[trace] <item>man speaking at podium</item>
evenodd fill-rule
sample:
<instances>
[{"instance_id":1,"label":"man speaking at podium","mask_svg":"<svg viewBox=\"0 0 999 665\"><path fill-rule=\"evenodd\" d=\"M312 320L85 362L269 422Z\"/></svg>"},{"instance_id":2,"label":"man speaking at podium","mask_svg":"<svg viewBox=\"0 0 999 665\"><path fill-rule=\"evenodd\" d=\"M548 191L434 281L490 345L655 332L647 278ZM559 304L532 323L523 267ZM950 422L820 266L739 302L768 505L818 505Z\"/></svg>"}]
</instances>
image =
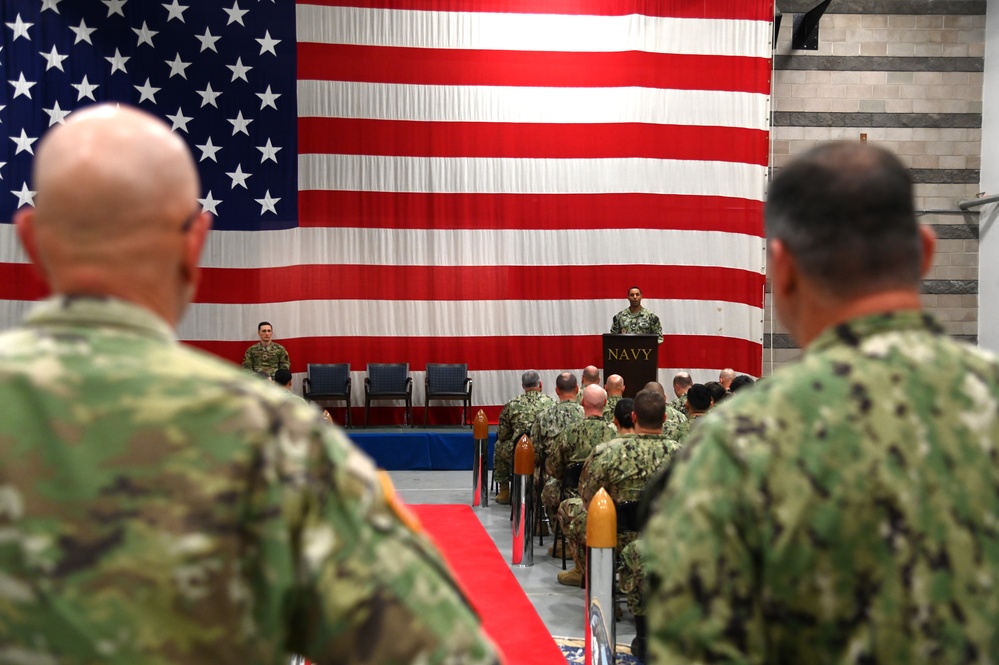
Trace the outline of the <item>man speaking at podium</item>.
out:
<instances>
[{"instance_id":1,"label":"man speaking at podium","mask_svg":"<svg viewBox=\"0 0 999 665\"><path fill-rule=\"evenodd\" d=\"M612 334L654 334L658 336L658 343L662 343L663 339L661 323L658 317L650 310L642 307L642 293L640 287L632 286L628 292L629 307L614 316L610 332Z\"/></svg>"}]
</instances>

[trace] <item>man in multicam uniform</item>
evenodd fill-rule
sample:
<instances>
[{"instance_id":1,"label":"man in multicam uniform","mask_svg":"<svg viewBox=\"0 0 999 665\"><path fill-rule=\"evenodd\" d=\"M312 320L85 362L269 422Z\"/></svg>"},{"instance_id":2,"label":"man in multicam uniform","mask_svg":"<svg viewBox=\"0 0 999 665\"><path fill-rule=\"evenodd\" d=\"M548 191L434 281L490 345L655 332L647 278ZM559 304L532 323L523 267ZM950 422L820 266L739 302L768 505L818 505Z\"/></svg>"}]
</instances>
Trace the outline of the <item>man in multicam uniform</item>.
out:
<instances>
[{"instance_id":1,"label":"man in multicam uniform","mask_svg":"<svg viewBox=\"0 0 999 665\"><path fill-rule=\"evenodd\" d=\"M642 293L640 287L632 286L628 292L629 307L616 314L613 318L610 334L653 334L658 336L658 343L662 343L663 339L661 323L659 318L649 309L642 307Z\"/></svg>"},{"instance_id":2,"label":"man in multicam uniform","mask_svg":"<svg viewBox=\"0 0 999 665\"><path fill-rule=\"evenodd\" d=\"M580 480L580 499L564 501L559 508L559 516L567 526L568 542L576 565L574 570L559 574L559 583L578 587L581 583L583 568L582 563L585 559L586 509L596 492L603 487L614 502L638 501L647 480L680 449L679 443L662 436L661 430L666 408L665 398L655 390L642 390L635 396L633 416L636 434L616 438L597 446L586 460ZM628 532L618 539L619 550L638 536L637 532Z\"/></svg>"},{"instance_id":3,"label":"man in multicam uniform","mask_svg":"<svg viewBox=\"0 0 999 665\"><path fill-rule=\"evenodd\" d=\"M625 388L623 377L614 374L607 377L604 387L607 395L607 401L602 414L605 420L609 423L613 423L614 413L614 409L618 401L622 399Z\"/></svg>"},{"instance_id":4,"label":"man in multicam uniform","mask_svg":"<svg viewBox=\"0 0 999 665\"><path fill-rule=\"evenodd\" d=\"M290 369L290 359L287 350L281 345L272 341L273 327L268 321L258 323L258 335L261 341L248 348L244 355L242 365L244 369L255 372L265 371L272 378L278 369Z\"/></svg>"},{"instance_id":5,"label":"man in multicam uniform","mask_svg":"<svg viewBox=\"0 0 999 665\"><path fill-rule=\"evenodd\" d=\"M931 229L915 222L910 173L896 157L867 143L822 144L783 168L770 187L765 216L773 297L780 320L805 351L801 360L719 406L697 424L669 478L644 537L648 585L646 596L650 655L659 663L721 662L854 663L999 663L999 365L993 356L951 339L920 305L919 282L930 267L935 240Z\"/></svg>"},{"instance_id":6,"label":"man in multicam uniform","mask_svg":"<svg viewBox=\"0 0 999 665\"><path fill-rule=\"evenodd\" d=\"M529 434L537 416L546 409L554 405L554 400L542 392L543 388L539 373L533 369L522 374L522 387L524 392L506 404L500 414L497 432L497 441L494 451L494 479L499 486L496 502L500 504L509 504L511 500L510 485L512 477L513 456L516 443L522 435Z\"/></svg>"},{"instance_id":7,"label":"man in multicam uniform","mask_svg":"<svg viewBox=\"0 0 999 665\"><path fill-rule=\"evenodd\" d=\"M551 516L556 515L562 499L578 496L577 486L563 488L562 479L568 465L575 463L583 463L594 448L599 444L614 438L617 434L615 427L604 420L602 415L604 406L607 399L604 389L597 385L589 385L584 389L582 403L584 419L570 424L557 436L546 458L545 469L547 478L542 493L542 502ZM553 556L562 556L554 545L550 551Z\"/></svg>"},{"instance_id":8,"label":"man in multicam uniform","mask_svg":"<svg viewBox=\"0 0 999 665\"><path fill-rule=\"evenodd\" d=\"M301 401L223 361L178 343L175 331L198 283L198 260L212 221L195 203L200 192L195 164L183 140L160 121L136 109L101 105L73 114L43 139L34 164L37 209L21 208L15 219L23 246L56 295L33 307L22 326L0 335L0 572L0 662L79 665L270 664L286 662L288 649L320 663L497 662L497 655L442 560L395 497L381 485L371 461Z\"/></svg>"}]
</instances>

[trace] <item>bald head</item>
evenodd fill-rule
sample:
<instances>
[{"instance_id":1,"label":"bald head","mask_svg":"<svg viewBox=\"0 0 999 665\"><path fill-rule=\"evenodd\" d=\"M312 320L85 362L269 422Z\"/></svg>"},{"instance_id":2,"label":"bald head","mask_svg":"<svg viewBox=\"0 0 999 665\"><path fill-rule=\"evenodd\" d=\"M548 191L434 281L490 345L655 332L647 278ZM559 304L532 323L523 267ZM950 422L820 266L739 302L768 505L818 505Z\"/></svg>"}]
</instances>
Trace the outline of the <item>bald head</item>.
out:
<instances>
[{"instance_id":1,"label":"bald head","mask_svg":"<svg viewBox=\"0 0 999 665\"><path fill-rule=\"evenodd\" d=\"M582 405L585 416L590 416L594 415L599 416L603 414L603 409L607 402L607 393L603 388L592 383L584 388L582 396Z\"/></svg>"},{"instance_id":2,"label":"bald head","mask_svg":"<svg viewBox=\"0 0 999 665\"><path fill-rule=\"evenodd\" d=\"M34 163L33 173L36 207L21 209L16 219L22 242L34 262L39 265L54 293L118 297L148 307L176 326L196 283L197 259L211 220L198 206L199 186L195 164L186 145L165 123L138 109L101 104L71 114L64 125L56 126L42 139Z\"/></svg>"},{"instance_id":3,"label":"bald head","mask_svg":"<svg viewBox=\"0 0 999 665\"><path fill-rule=\"evenodd\" d=\"M693 383L692 379L688 372L679 372L674 376L673 383L673 388L674 392L677 397L684 395Z\"/></svg>"},{"instance_id":4,"label":"bald head","mask_svg":"<svg viewBox=\"0 0 999 665\"><path fill-rule=\"evenodd\" d=\"M581 380L583 387L593 384L599 384L600 380L600 370L596 366L588 365L582 372Z\"/></svg>"},{"instance_id":5,"label":"bald head","mask_svg":"<svg viewBox=\"0 0 999 665\"><path fill-rule=\"evenodd\" d=\"M622 396L625 386L623 378L620 375L614 374L608 377L604 387L609 396Z\"/></svg>"},{"instance_id":6,"label":"bald head","mask_svg":"<svg viewBox=\"0 0 999 665\"><path fill-rule=\"evenodd\" d=\"M729 389L732 381L736 376L736 372L731 368L726 368L720 371L719 378L718 382L727 390Z\"/></svg>"}]
</instances>

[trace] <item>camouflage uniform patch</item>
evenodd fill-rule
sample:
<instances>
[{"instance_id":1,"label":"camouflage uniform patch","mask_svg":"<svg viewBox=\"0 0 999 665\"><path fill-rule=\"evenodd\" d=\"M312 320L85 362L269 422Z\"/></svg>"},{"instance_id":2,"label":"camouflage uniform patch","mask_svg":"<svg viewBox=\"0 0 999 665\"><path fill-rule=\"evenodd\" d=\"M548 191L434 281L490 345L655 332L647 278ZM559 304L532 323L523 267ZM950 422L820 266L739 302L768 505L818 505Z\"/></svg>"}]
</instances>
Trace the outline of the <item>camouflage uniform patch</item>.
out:
<instances>
[{"instance_id":1,"label":"camouflage uniform patch","mask_svg":"<svg viewBox=\"0 0 999 665\"><path fill-rule=\"evenodd\" d=\"M982 663L999 661L999 592L999 366L991 355L950 339L927 314L910 311L860 318L827 330L812 342L800 361L723 403L695 425L643 537L651 660L661 663L718 662L873 663Z\"/></svg>"},{"instance_id":2,"label":"camouflage uniform patch","mask_svg":"<svg viewBox=\"0 0 999 665\"><path fill-rule=\"evenodd\" d=\"M606 422L613 423L614 415L614 411L617 404L623 397L619 395L612 396L608 396L608 401L604 408L602 416Z\"/></svg>"},{"instance_id":3,"label":"camouflage uniform patch","mask_svg":"<svg viewBox=\"0 0 999 665\"><path fill-rule=\"evenodd\" d=\"M520 394L505 405L499 417L497 432L497 442L494 448L494 480L499 483L507 483L511 481L514 450L516 443L523 434L529 434L536 418L541 412L555 404L552 398L535 389Z\"/></svg>"},{"instance_id":4,"label":"camouflage uniform patch","mask_svg":"<svg viewBox=\"0 0 999 665\"><path fill-rule=\"evenodd\" d=\"M572 521L567 532L577 552L585 555L586 507L600 488L604 488L614 502L638 501L647 481L660 467L669 462L680 448L678 443L661 435L638 434L625 437L620 437L598 445L591 454L584 467L580 480L581 503L585 510ZM638 536L637 531L619 535L618 546L619 550Z\"/></svg>"},{"instance_id":5,"label":"camouflage uniform patch","mask_svg":"<svg viewBox=\"0 0 999 665\"><path fill-rule=\"evenodd\" d=\"M612 334L653 334L658 336L658 342L662 343L663 337L660 319L648 309L643 307L638 312L632 313L628 307L614 316L610 332Z\"/></svg>"},{"instance_id":6,"label":"camouflage uniform patch","mask_svg":"<svg viewBox=\"0 0 999 665\"><path fill-rule=\"evenodd\" d=\"M262 342L258 342L247 349L242 364L243 368L253 372L263 371L272 377L278 369L290 369L290 359L285 347L275 342L271 342L269 346L264 346Z\"/></svg>"},{"instance_id":7,"label":"camouflage uniform patch","mask_svg":"<svg viewBox=\"0 0 999 665\"><path fill-rule=\"evenodd\" d=\"M210 663L219 665L287 662L286 649L320 662L496 662L496 653L436 550L425 537L410 530L391 511L370 459L353 446L340 430L322 423L316 411L280 388L249 376L229 363L179 344L168 325L145 309L113 299L53 298L36 306L21 327L0 335L0 532L0 662L136 665Z\"/></svg>"},{"instance_id":8,"label":"camouflage uniform patch","mask_svg":"<svg viewBox=\"0 0 999 665\"><path fill-rule=\"evenodd\" d=\"M578 496L577 487L566 487L563 495L561 480L568 464L585 462L591 451L599 444L616 437L616 431L614 427L607 424L601 416L588 416L582 420L571 424L556 436L552 449L546 459L546 474L548 479L542 493L542 501L551 516L557 513L559 504L563 499Z\"/></svg>"}]
</instances>

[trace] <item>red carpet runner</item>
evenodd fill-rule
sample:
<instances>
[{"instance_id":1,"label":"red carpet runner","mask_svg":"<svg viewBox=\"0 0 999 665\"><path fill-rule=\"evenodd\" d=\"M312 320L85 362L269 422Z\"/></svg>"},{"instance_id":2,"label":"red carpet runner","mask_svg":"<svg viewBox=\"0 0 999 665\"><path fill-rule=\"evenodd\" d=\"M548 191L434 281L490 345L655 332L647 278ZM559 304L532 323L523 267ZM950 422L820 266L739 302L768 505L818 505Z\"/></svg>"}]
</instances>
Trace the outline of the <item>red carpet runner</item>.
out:
<instances>
[{"instance_id":1,"label":"red carpet runner","mask_svg":"<svg viewBox=\"0 0 999 665\"><path fill-rule=\"evenodd\" d=\"M429 535L434 539L482 620L485 630L502 651L507 665L564 665L566 660L511 571L508 564L496 547L468 505L410 505L413 512L417 514Z\"/></svg>"}]
</instances>

